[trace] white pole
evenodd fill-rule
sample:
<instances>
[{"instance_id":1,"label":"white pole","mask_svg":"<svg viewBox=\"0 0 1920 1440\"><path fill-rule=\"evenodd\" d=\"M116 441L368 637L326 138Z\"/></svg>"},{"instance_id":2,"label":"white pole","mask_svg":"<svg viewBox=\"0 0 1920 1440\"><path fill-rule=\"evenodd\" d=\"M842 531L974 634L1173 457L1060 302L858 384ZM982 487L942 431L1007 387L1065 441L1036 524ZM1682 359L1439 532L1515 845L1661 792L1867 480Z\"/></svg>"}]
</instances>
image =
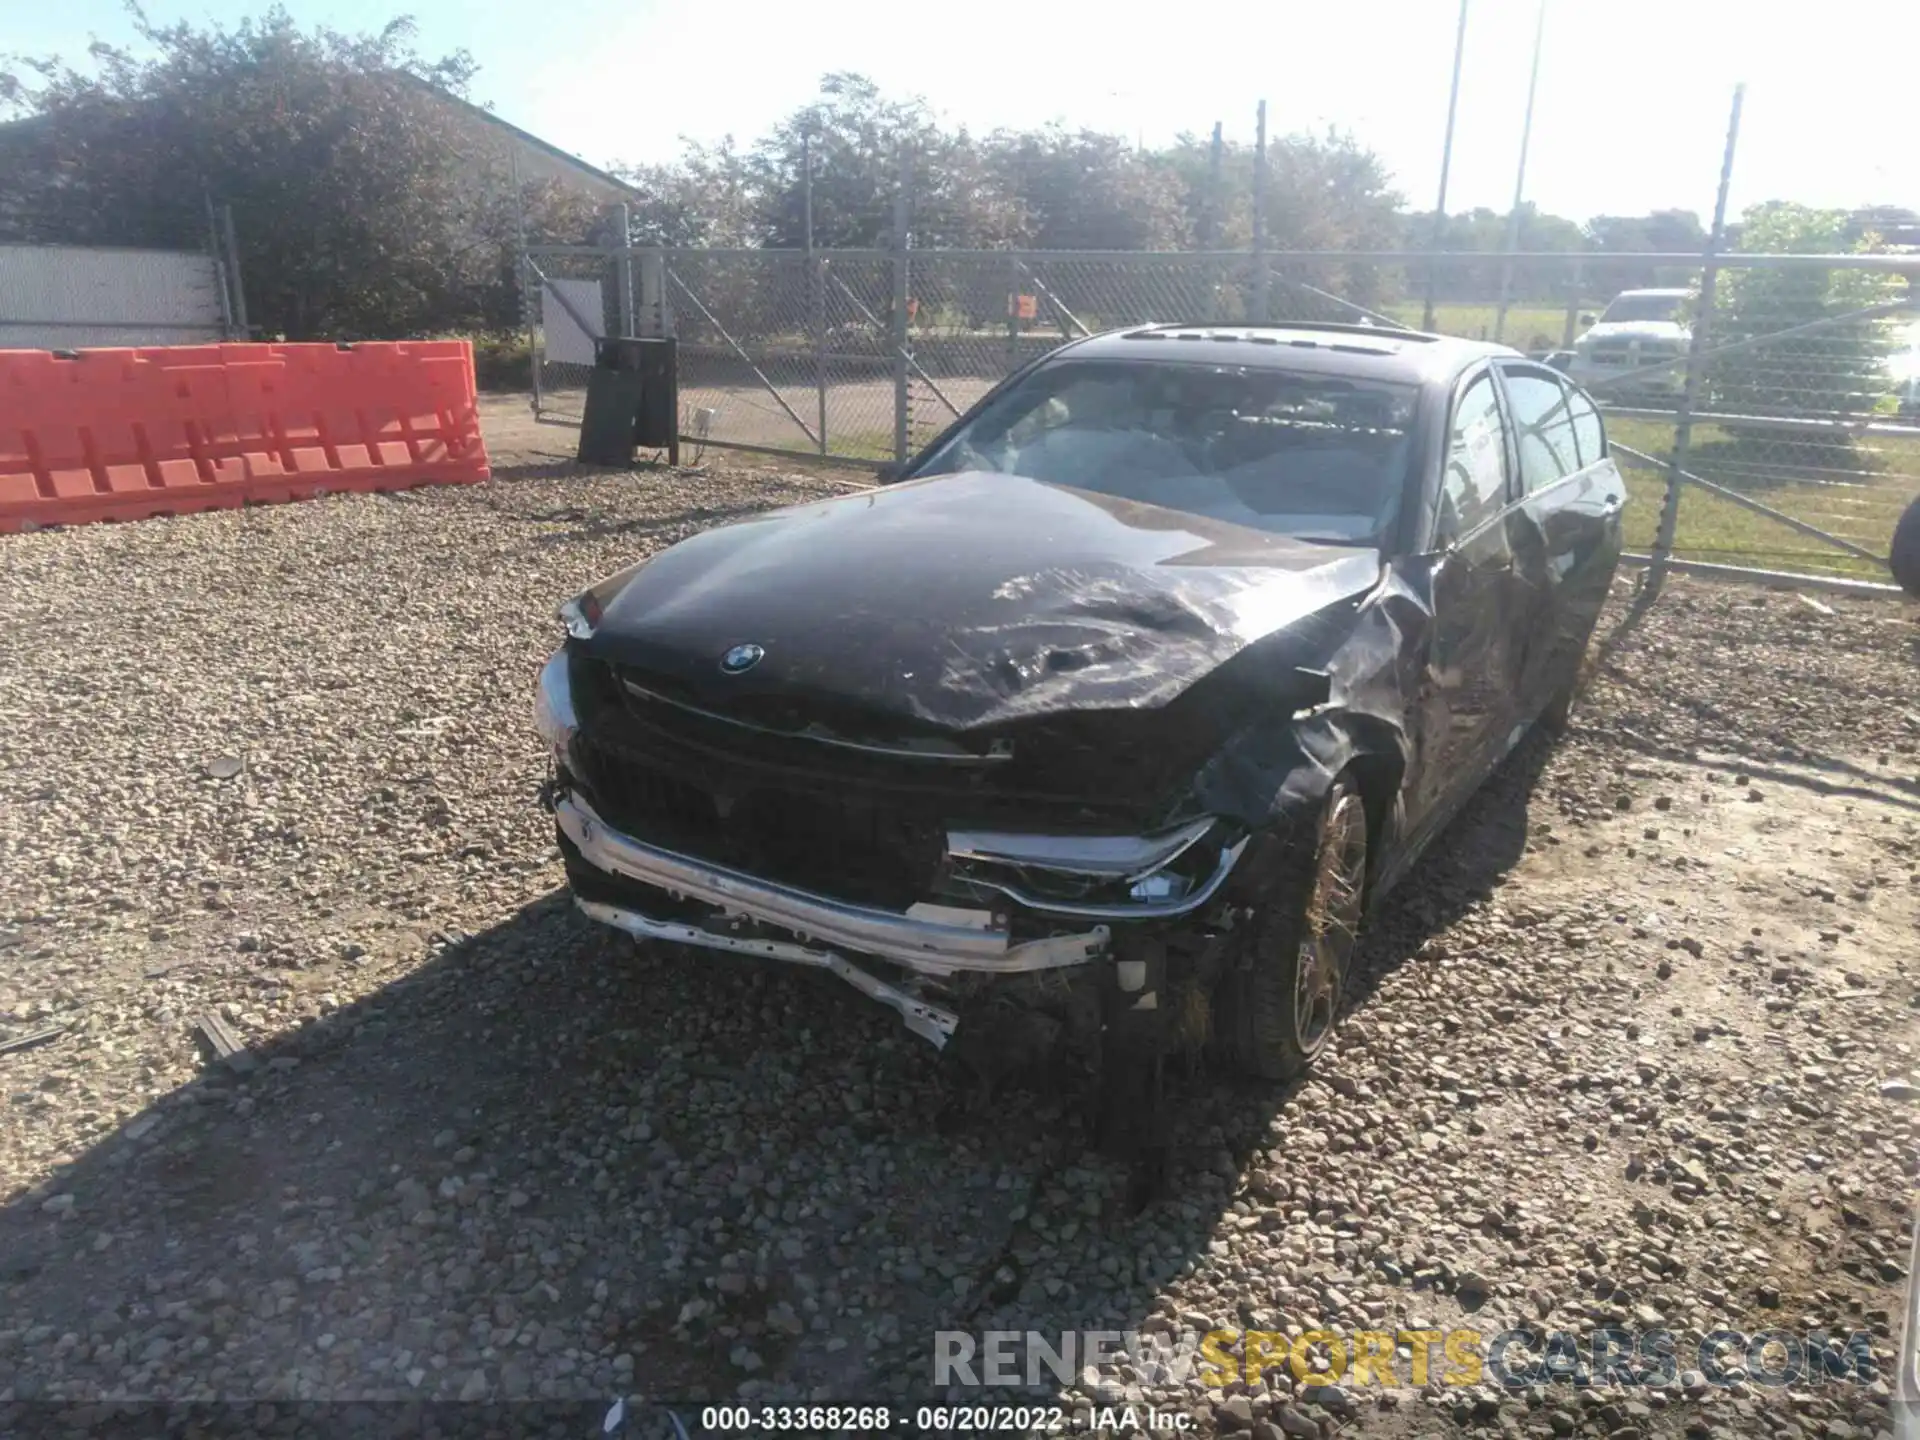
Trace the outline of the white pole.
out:
<instances>
[{"instance_id":1,"label":"white pole","mask_svg":"<svg viewBox=\"0 0 1920 1440\"><path fill-rule=\"evenodd\" d=\"M1525 175L1541 58L1547 0L1538 0L1533 54L1517 170L1513 204L1510 212L1505 247L1506 254L1510 257L1518 248ZM1512 274L1512 259L1503 260L1493 339L1497 342L1502 341L1508 309Z\"/></svg>"},{"instance_id":2,"label":"white pole","mask_svg":"<svg viewBox=\"0 0 1920 1440\"><path fill-rule=\"evenodd\" d=\"M1435 321L1436 256L1445 234L1446 200L1470 0L1460 0L1450 88L1437 198L1427 266L1422 330L1433 332Z\"/></svg>"}]
</instances>

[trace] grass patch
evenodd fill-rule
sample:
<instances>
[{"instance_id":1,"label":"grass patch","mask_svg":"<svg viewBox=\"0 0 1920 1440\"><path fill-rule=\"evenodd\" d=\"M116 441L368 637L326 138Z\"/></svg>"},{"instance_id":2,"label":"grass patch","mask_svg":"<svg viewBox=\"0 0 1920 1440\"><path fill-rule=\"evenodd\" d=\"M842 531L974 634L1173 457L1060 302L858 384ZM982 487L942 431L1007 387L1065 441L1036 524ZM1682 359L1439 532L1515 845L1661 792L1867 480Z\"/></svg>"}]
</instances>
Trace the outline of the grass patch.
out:
<instances>
[{"instance_id":1,"label":"grass patch","mask_svg":"<svg viewBox=\"0 0 1920 1440\"><path fill-rule=\"evenodd\" d=\"M1522 350L1559 348L1565 332L1565 307L1530 305L1510 305L1503 342ZM1436 333L1476 340L1492 340L1498 306L1491 304L1458 303L1436 303L1434 329ZM1419 328L1425 315L1423 301L1405 300L1384 305L1382 312L1408 326Z\"/></svg>"},{"instance_id":2,"label":"grass patch","mask_svg":"<svg viewBox=\"0 0 1920 1440\"><path fill-rule=\"evenodd\" d=\"M827 438L829 456L889 462L895 458L894 437L891 431L872 431L837 433L830 429ZM921 439L910 436L909 454L918 449Z\"/></svg>"},{"instance_id":3,"label":"grass patch","mask_svg":"<svg viewBox=\"0 0 1920 1440\"><path fill-rule=\"evenodd\" d=\"M756 439L745 441L771 452L792 455L795 459L830 460L838 458L890 463L894 458L894 438L891 430L875 430L838 432L829 428L827 453L823 455L804 438L796 434L790 439ZM737 437L728 433L725 424L718 425L704 442L693 436L683 415L682 424L682 451L695 451L706 442L720 449ZM915 437L910 447L910 454L917 450L925 437Z\"/></svg>"},{"instance_id":4,"label":"grass patch","mask_svg":"<svg viewBox=\"0 0 1920 1440\"><path fill-rule=\"evenodd\" d=\"M1884 555L1900 515L1920 490L1920 440L1867 436L1842 445L1778 435L1733 434L1715 424L1694 427L1687 467L1690 472ZM1690 484L1682 489L1674 549L1679 559L1885 580L1886 568L1832 547ZM1629 495L1623 518L1628 549L1646 552L1653 544L1664 499L1665 472L1623 463ZM1618 442L1664 460L1671 452L1674 431L1670 421L1620 418L1608 420L1608 433Z\"/></svg>"}]
</instances>

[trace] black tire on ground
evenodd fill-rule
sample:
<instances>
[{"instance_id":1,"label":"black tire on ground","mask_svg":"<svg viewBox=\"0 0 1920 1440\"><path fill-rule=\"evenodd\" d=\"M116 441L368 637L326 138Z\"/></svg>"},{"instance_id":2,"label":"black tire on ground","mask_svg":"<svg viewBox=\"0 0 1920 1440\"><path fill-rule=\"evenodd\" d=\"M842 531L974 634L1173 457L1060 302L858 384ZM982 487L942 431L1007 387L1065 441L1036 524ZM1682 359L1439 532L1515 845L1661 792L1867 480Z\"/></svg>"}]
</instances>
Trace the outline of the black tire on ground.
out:
<instances>
[{"instance_id":1,"label":"black tire on ground","mask_svg":"<svg viewBox=\"0 0 1920 1440\"><path fill-rule=\"evenodd\" d=\"M1538 719L1539 724L1548 734L1556 736L1566 734L1589 679L1588 659L1594 632L1590 627L1577 653L1570 659L1565 677L1549 698Z\"/></svg>"},{"instance_id":2,"label":"black tire on ground","mask_svg":"<svg viewBox=\"0 0 1920 1440\"><path fill-rule=\"evenodd\" d=\"M1367 820L1360 789L1350 772L1336 778L1313 822L1286 836L1275 836L1245 858L1269 869L1264 897L1250 923L1245 949L1223 979L1215 1004L1216 1033L1227 1064L1239 1075L1267 1081L1288 1081L1302 1074L1331 1037L1344 998L1367 875Z\"/></svg>"},{"instance_id":3,"label":"black tire on ground","mask_svg":"<svg viewBox=\"0 0 1920 1440\"><path fill-rule=\"evenodd\" d=\"M1585 664L1585 649L1569 668L1568 676L1555 691L1540 714L1538 723L1548 734L1557 736L1565 734L1570 727L1581 689L1581 679Z\"/></svg>"},{"instance_id":4,"label":"black tire on ground","mask_svg":"<svg viewBox=\"0 0 1920 1440\"><path fill-rule=\"evenodd\" d=\"M1907 594L1920 598L1920 497L1916 497L1904 511L1895 529L1889 551L1890 567L1895 580Z\"/></svg>"}]
</instances>

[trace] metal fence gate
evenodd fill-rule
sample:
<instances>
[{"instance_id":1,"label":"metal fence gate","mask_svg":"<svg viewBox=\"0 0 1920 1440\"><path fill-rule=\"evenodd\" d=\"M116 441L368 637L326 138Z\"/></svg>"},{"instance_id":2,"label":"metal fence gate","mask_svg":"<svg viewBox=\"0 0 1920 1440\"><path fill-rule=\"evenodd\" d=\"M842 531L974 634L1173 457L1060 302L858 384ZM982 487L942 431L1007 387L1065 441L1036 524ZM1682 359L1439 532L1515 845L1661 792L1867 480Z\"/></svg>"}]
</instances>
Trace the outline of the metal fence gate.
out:
<instances>
[{"instance_id":1,"label":"metal fence gate","mask_svg":"<svg viewBox=\"0 0 1920 1440\"><path fill-rule=\"evenodd\" d=\"M1076 337L1135 323L1328 321L1419 327L1431 292L1435 331L1505 343L1568 364L1603 406L1621 463L1640 476L1626 517L1631 548L1652 546L1667 484L1681 492L1672 555L1684 562L1884 581L1887 544L1899 513L1920 488L1920 254L1721 256L1702 348L1691 356L1688 333L1704 307L1698 255L1519 255L1503 279L1501 256L1397 252L1300 254L859 250L803 251L554 247L527 252L526 278L536 411L554 419L578 418L595 334L676 334L684 441L873 465L910 455L1014 368ZM1634 288L1677 291L1679 324L1643 338L1610 339L1612 327L1590 325L1617 294ZM1683 427L1675 413L1691 365L1696 371L1694 412Z\"/></svg>"}]
</instances>

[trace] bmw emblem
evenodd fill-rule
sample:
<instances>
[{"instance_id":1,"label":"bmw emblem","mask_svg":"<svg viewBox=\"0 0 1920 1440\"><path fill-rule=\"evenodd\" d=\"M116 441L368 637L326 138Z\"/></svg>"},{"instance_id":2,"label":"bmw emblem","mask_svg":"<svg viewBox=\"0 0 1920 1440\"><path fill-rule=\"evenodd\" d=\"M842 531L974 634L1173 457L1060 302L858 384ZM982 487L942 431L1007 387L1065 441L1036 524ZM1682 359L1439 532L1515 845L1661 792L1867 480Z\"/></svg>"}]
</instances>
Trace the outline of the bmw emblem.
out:
<instances>
[{"instance_id":1,"label":"bmw emblem","mask_svg":"<svg viewBox=\"0 0 1920 1440\"><path fill-rule=\"evenodd\" d=\"M734 646L725 652L720 662L720 668L725 674L736 675L741 674L753 668L764 657L765 651L760 645L748 643Z\"/></svg>"}]
</instances>

